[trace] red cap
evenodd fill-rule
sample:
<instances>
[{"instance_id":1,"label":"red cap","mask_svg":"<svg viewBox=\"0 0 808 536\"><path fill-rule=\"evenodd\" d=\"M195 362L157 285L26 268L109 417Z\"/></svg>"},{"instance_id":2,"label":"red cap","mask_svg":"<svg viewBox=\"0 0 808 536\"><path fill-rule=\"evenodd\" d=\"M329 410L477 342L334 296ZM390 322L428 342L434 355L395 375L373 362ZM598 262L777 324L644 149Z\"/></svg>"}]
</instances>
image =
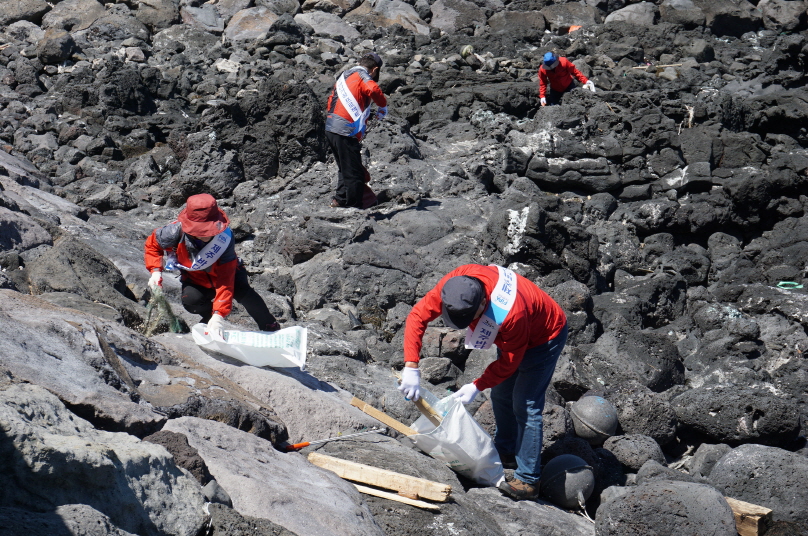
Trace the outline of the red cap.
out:
<instances>
[{"instance_id":1,"label":"red cap","mask_svg":"<svg viewBox=\"0 0 808 536\"><path fill-rule=\"evenodd\" d=\"M226 215L218 206L214 197L209 194L199 194L191 196L187 199L186 207L180 213L177 219L181 224L183 232L198 237L203 237L214 236L225 230L229 224L229 220Z\"/></svg>"}]
</instances>

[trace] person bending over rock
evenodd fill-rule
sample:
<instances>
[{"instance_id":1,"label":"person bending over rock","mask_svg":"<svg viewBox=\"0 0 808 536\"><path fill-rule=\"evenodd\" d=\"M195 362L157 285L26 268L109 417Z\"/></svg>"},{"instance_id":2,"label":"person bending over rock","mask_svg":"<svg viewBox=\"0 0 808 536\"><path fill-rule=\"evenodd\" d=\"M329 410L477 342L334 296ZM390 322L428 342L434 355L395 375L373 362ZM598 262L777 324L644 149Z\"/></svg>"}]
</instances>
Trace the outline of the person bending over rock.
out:
<instances>
[{"instance_id":1,"label":"person bending over rock","mask_svg":"<svg viewBox=\"0 0 808 536\"><path fill-rule=\"evenodd\" d=\"M552 52L547 52L544 56L538 73L539 79L539 93L541 106L559 104L563 94L575 88L575 81L573 77L579 81L587 89L595 93L595 85L585 76L566 58L557 56Z\"/></svg>"},{"instance_id":2,"label":"person bending over rock","mask_svg":"<svg viewBox=\"0 0 808 536\"><path fill-rule=\"evenodd\" d=\"M182 304L188 312L202 316L201 322L208 324L208 331L214 339L223 341L223 319L231 312L233 297L242 305L263 331L277 331L280 326L258 293L249 285L247 272L235 253L235 245L228 217L218 206L215 198L207 193L189 196L185 207L174 222L154 230L145 243L145 266L151 273L149 287L162 286L162 269L177 269L181 270Z\"/></svg>"},{"instance_id":3,"label":"person bending over rock","mask_svg":"<svg viewBox=\"0 0 808 536\"><path fill-rule=\"evenodd\" d=\"M372 101L378 106L375 118L382 119L387 115L387 99L377 83L383 62L377 53L367 53L360 58L359 65L345 70L339 77L327 101L326 137L338 167L338 182L335 195L331 203L331 207L346 207L367 208L375 203L375 199L367 203L363 203L366 181L370 177L362 163L360 143L365 134Z\"/></svg>"},{"instance_id":4,"label":"person bending over rock","mask_svg":"<svg viewBox=\"0 0 808 536\"><path fill-rule=\"evenodd\" d=\"M419 354L427 324L440 316L448 327L466 329L466 348L487 349L494 343L497 347L497 360L490 364L479 378L459 389L453 396L465 404L470 403L480 391L491 387L490 396L496 423L495 444L505 468L516 468L514 478L499 485L500 490L515 499L533 499L538 496L541 465L542 429L545 395L557 361L566 343L568 331L566 315L556 302L529 280L502 266L462 265L450 272L414 306L406 321L404 341L404 356L405 364L399 389L409 399L417 400L420 392Z\"/></svg>"}]
</instances>

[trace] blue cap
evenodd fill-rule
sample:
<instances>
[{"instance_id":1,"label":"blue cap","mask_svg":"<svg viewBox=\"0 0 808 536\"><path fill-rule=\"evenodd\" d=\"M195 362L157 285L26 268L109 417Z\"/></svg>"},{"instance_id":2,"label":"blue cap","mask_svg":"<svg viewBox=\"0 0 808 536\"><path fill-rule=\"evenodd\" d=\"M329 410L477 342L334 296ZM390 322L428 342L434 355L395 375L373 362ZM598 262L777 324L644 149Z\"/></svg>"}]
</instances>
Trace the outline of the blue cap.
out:
<instances>
[{"instance_id":1,"label":"blue cap","mask_svg":"<svg viewBox=\"0 0 808 536\"><path fill-rule=\"evenodd\" d=\"M557 59L553 52L548 52L544 55L543 60L543 62L547 65L554 63Z\"/></svg>"}]
</instances>

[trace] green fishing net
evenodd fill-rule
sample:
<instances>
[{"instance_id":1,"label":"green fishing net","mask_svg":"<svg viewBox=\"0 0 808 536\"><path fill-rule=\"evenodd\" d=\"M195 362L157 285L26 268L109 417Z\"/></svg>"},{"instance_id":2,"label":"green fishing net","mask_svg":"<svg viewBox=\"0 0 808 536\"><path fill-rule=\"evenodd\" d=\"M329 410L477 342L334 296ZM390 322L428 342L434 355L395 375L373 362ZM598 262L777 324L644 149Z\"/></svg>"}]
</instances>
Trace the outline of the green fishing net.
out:
<instances>
[{"instance_id":1,"label":"green fishing net","mask_svg":"<svg viewBox=\"0 0 808 536\"><path fill-rule=\"evenodd\" d=\"M145 335L150 336L161 331L158 331L163 322L168 323L168 329L173 333L180 333L184 331L182 322L173 312L164 294L162 287L156 286L151 288L151 298L147 306L147 318L145 324Z\"/></svg>"}]
</instances>

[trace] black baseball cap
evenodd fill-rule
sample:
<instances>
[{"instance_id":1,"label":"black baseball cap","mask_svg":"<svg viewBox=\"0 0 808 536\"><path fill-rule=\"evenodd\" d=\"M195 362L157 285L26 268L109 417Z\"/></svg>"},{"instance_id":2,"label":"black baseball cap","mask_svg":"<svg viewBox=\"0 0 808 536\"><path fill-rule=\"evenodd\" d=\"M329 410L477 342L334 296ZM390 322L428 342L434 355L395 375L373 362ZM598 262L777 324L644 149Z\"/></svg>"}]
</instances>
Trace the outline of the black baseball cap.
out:
<instances>
[{"instance_id":1,"label":"black baseball cap","mask_svg":"<svg viewBox=\"0 0 808 536\"><path fill-rule=\"evenodd\" d=\"M364 54L361 58L363 59L367 58L370 59L375 62L380 69L383 65L383 61L378 53L374 52L369 52Z\"/></svg>"},{"instance_id":2,"label":"black baseball cap","mask_svg":"<svg viewBox=\"0 0 808 536\"><path fill-rule=\"evenodd\" d=\"M442 318L446 326L457 329L463 329L470 325L484 298L484 287L478 279L467 276L457 276L449 279L444 285L441 291L442 309Z\"/></svg>"}]
</instances>

